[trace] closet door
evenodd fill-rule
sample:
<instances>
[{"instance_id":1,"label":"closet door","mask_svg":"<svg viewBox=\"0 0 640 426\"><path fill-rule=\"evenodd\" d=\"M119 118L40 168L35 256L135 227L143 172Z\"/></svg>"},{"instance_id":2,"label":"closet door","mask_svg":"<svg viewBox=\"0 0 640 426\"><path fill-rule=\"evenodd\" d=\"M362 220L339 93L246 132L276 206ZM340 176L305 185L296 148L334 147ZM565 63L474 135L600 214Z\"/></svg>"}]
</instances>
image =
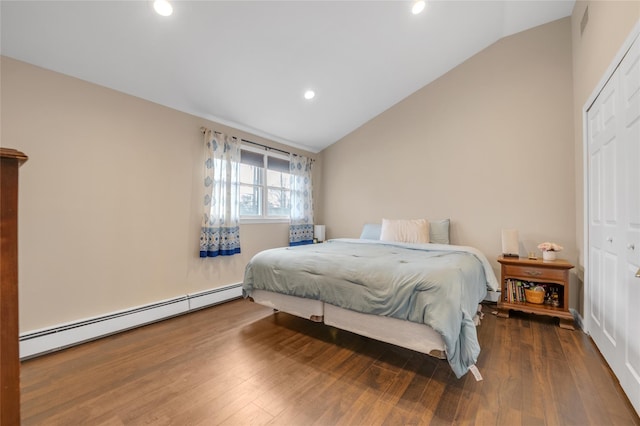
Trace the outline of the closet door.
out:
<instances>
[{"instance_id":1,"label":"closet door","mask_svg":"<svg viewBox=\"0 0 640 426\"><path fill-rule=\"evenodd\" d=\"M616 349L619 345L620 315L618 304L622 299L621 294L623 286L619 278L619 268L620 244L622 239L619 235L621 204L623 200L619 188L622 150L620 146L619 124L621 120L619 109L619 68L612 76L603 89L588 113L589 186L589 291L588 295L591 335L605 358L611 363L616 357Z\"/></svg>"},{"instance_id":2,"label":"closet door","mask_svg":"<svg viewBox=\"0 0 640 426\"><path fill-rule=\"evenodd\" d=\"M625 156L624 195L626 210L624 217L623 229L625 238L622 259L622 276L624 288L623 297L625 311L621 361L623 365L623 373L618 377L622 386L636 410L640 414L640 42L637 38L620 65L621 110L621 114L624 118L621 132Z\"/></svg>"},{"instance_id":3,"label":"closet door","mask_svg":"<svg viewBox=\"0 0 640 426\"><path fill-rule=\"evenodd\" d=\"M594 341L612 369L636 411L640 413L640 276L640 241L640 42L636 39L590 108L587 112L588 194L588 267L586 303L587 327Z\"/></svg>"}]
</instances>

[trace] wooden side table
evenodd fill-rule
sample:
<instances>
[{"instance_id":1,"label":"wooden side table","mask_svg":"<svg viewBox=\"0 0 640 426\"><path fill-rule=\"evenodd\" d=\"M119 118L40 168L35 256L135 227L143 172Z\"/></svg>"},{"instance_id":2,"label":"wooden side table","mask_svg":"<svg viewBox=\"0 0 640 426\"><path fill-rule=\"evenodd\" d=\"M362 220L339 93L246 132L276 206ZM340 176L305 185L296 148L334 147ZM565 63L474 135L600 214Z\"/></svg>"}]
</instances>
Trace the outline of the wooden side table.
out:
<instances>
[{"instance_id":1,"label":"wooden side table","mask_svg":"<svg viewBox=\"0 0 640 426\"><path fill-rule=\"evenodd\" d=\"M559 318L559 326L566 329L574 330L574 319L569 310L569 270L575 266L563 259L551 261L536 259L499 257L498 261L501 265L501 294L498 303L498 316L508 318L510 309L534 314L550 316ZM536 287L543 287L545 291L545 301L540 304L527 302L525 289L532 289Z\"/></svg>"}]
</instances>

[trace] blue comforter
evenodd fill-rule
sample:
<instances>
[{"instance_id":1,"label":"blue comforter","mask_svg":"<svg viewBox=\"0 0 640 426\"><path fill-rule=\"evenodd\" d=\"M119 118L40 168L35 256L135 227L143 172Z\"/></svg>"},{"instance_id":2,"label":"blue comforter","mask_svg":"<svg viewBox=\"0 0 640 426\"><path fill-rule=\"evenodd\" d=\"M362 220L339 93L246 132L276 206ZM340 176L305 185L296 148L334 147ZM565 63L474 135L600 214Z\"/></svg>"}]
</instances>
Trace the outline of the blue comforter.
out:
<instances>
[{"instance_id":1,"label":"blue comforter","mask_svg":"<svg viewBox=\"0 0 640 426\"><path fill-rule=\"evenodd\" d=\"M405 244L366 240L339 239L320 244L272 249L258 253L246 267L243 289L244 296L249 297L254 288L323 301L339 307L363 313L386 316L428 325L443 336L448 360L457 377L464 375L477 360L480 350L473 318L479 304L485 297L487 288L497 288L497 280L486 258L478 251L469 247L429 244Z\"/></svg>"}]
</instances>

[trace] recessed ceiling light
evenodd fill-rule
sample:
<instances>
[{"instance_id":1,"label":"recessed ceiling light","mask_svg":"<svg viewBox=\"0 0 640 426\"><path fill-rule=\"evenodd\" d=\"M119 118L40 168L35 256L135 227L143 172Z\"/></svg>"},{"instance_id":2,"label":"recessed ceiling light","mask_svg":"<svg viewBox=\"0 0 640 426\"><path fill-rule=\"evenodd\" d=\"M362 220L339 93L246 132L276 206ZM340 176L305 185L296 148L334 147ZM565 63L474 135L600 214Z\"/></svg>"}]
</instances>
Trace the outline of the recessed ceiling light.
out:
<instances>
[{"instance_id":1,"label":"recessed ceiling light","mask_svg":"<svg viewBox=\"0 0 640 426\"><path fill-rule=\"evenodd\" d=\"M173 10L172 5L166 0L155 0L153 4L155 10L159 15L164 16L169 16L172 14Z\"/></svg>"},{"instance_id":2,"label":"recessed ceiling light","mask_svg":"<svg viewBox=\"0 0 640 426\"><path fill-rule=\"evenodd\" d=\"M418 14L420 13L424 10L426 5L426 1L424 0L418 0L416 1L415 1L412 7L412 13L414 14Z\"/></svg>"},{"instance_id":3,"label":"recessed ceiling light","mask_svg":"<svg viewBox=\"0 0 640 426\"><path fill-rule=\"evenodd\" d=\"M310 100L314 98L315 96L315 92L312 90L308 90L304 92L304 97L306 100Z\"/></svg>"}]
</instances>

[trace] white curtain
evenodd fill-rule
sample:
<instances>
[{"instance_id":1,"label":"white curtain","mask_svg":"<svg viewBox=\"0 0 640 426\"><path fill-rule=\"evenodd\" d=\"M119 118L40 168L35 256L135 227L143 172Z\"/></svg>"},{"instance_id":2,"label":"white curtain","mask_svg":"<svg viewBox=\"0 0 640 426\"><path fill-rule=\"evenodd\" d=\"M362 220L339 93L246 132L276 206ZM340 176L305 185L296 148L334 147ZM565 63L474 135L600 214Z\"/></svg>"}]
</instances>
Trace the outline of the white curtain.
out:
<instances>
[{"instance_id":1,"label":"white curtain","mask_svg":"<svg viewBox=\"0 0 640 426\"><path fill-rule=\"evenodd\" d=\"M228 256L240 253L239 218L239 178L241 147L241 141L234 137L230 137L207 129L204 136L205 161L204 166L204 210L200 240L200 257Z\"/></svg>"},{"instance_id":2,"label":"white curtain","mask_svg":"<svg viewBox=\"0 0 640 426\"><path fill-rule=\"evenodd\" d=\"M314 227L312 189L312 169L313 161L307 157L291 154L290 159L291 189L290 233L289 240L291 246L308 244L313 243Z\"/></svg>"}]
</instances>

